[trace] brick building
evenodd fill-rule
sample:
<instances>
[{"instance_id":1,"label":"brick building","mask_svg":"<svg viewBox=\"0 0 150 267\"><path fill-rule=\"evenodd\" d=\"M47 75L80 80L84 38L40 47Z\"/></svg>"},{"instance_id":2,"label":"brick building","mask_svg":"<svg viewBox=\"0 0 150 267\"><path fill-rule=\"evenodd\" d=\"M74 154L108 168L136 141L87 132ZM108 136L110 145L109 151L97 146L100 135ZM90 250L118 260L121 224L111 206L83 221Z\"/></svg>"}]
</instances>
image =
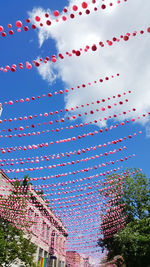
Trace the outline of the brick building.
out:
<instances>
[{"instance_id":1,"label":"brick building","mask_svg":"<svg viewBox=\"0 0 150 267\"><path fill-rule=\"evenodd\" d=\"M84 267L84 260L82 256L78 253L75 251L67 251L66 254L66 263L67 267Z\"/></svg>"},{"instance_id":2,"label":"brick building","mask_svg":"<svg viewBox=\"0 0 150 267\"><path fill-rule=\"evenodd\" d=\"M31 185L27 188L30 193L31 197L27 202L27 211L26 218L33 223L30 230L31 234L31 241L37 246L37 250L34 261L38 263L41 258L48 258L48 267L65 267L66 259L66 253L67 232L62 222L52 211L47 205L45 201L37 194ZM13 184L4 172L0 171L0 194L7 198L11 193L13 189Z\"/></svg>"},{"instance_id":3,"label":"brick building","mask_svg":"<svg viewBox=\"0 0 150 267\"><path fill-rule=\"evenodd\" d=\"M66 254L66 266L69 267L92 267L92 266L89 261L89 257L84 257L80 255L80 254L75 251L67 251Z\"/></svg>"}]
</instances>

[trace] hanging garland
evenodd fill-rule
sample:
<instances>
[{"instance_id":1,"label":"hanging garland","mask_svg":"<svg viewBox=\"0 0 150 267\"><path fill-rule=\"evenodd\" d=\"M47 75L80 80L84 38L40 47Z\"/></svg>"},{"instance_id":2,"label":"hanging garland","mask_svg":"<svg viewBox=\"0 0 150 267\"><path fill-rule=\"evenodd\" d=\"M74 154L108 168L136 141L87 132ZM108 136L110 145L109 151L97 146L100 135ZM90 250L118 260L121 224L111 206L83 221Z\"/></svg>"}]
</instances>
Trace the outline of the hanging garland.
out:
<instances>
[{"instance_id":1,"label":"hanging garland","mask_svg":"<svg viewBox=\"0 0 150 267\"><path fill-rule=\"evenodd\" d=\"M75 90L79 89L84 88L87 86L93 85L92 84L92 82L88 82L90 83L85 83L81 85L78 85L69 89L67 87L65 90L61 90L47 93L45 93L41 96L37 95L39 96L26 97L25 99L23 98L22 98L18 100L10 100L3 102L2 103L3 106L9 104L11 107L13 104L22 103L29 103L30 101L34 101L34 102L41 99L41 97L45 98L46 97L50 97L54 96L61 95L64 93L68 93ZM119 73L115 75L113 75L110 77L107 76L104 78L101 77L100 79L93 82L94 84L99 82L102 83L104 81L108 81L112 78L113 79L115 77L119 77L120 75ZM53 112L50 112L50 115L53 115ZM19 117L19 120L22 120L22 117ZM26 120L27 119L25 115L24 120ZM12 120L10 117L9 121L11 122ZM113 98L117 97L114 94ZM119 98L121 94L118 94L118 96ZM125 95L127 92L122 93ZM31 119L32 115L31 117L29 116L28 118ZM131 91L128 91L128 93L131 93ZM34 115L34 117L37 117L37 115ZM18 119L14 118L15 121ZM54 114L58 114L58 112ZM38 116L40 116L41 112ZM6 118L4 121L6 122ZM62 110L59 111L62 112ZM96 100L99 101L100 101L100 100ZM103 103L103 100L101 100L102 101ZM0 121L1 123L1 119Z\"/></svg>"},{"instance_id":2,"label":"hanging garland","mask_svg":"<svg viewBox=\"0 0 150 267\"><path fill-rule=\"evenodd\" d=\"M5 163L1 163L1 165L2 167L6 165L8 166L9 165L13 166L14 164L18 164L19 162L22 166L25 163L30 163L35 164L33 163L38 163L41 161L45 161L43 160L49 161L50 159L54 160L55 159L60 159L60 157L62 157L64 158L65 156L70 157L71 155L75 155L75 154L79 156L82 153L86 153L92 150L94 151L103 147L105 148L107 146L113 144L111 145L116 145L119 141L119 143L125 140L130 139L137 136L137 133L132 134L134 135L128 135L128 137L120 138L116 140L113 140L109 142L105 143L92 146L91 147L81 148L80 149L76 151L76 150L63 153L55 155L56 154L51 155L37 156L30 158L30 157L22 159L23 158L16 159L18 158L4 159L0 159L0 162L4 161L3 162ZM66 166L67 164L70 165L69 163L63 163L52 166L52 167L56 168L56 166ZM141 130L140 132L139 130L139 134L142 134ZM75 162L71 163L74 164L74 163ZM78 161L77 163L79 163Z\"/></svg>"},{"instance_id":3,"label":"hanging garland","mask_svg":"<svg viewBox=\"0 0 150 267\"><path fill-rule=\"evenodd\" d=\"M77 12L79 8L82 8L85 12L84 14L88 15L92 12L88 9L88 5L87 2L81 2L83 3L79 6L75 5L72 6L72 11L76 13L71 13L70 14L67 18L67 16L62 14L61 17L58 10L56 10L53 12L53 16L57 19L53 20L55 19L50 20L49 18L50 14L48 13L49 12L45 13L45 20L43 24L41 21L41 20L40 16L36 15L34 19L35 19L35 24L32 24L30 29L35 30L39 25L42 29L43 26L47 26L47 27L51 26L54 22L56 23L64 21L65 22L68 18L73 19L74 19L76 15L82 16L83 13L80 10L78 14ZM21 20L17 20L15 24L18 33L19 33L23 30L26 32L30 31L29 30L29 26L25 25L24 27ZM0 25L0 29L1 37L6 37L7 35L6 31L4 31L4 27ZM12 24L9 23L8 25L8 29L9 31L8 33L11 37L14 33L14 31L12 28ZM108 6L112 8L113 4L111 1L109 4L110 5L102 4L100 8L101 10L105 10ZM67 8L64 8L63 12L66 14L68 12ZM29 18L27 20L26 18L26 23L28 23L29 24L31 22ZM99 7L94 7L94 11L98 11ZM116 1L116 3L119 4L122 2L117 0ZM31 68L30 64L27 68ZM93 4L96 4L96 1L94 1ZM125 3L128 0L124 0Z\"/></svg>"},{"instance_id":4,"label":"hanging garland","mask_svg":"<svg viewBox=\"0 0 150 267\"><path fill-rule=\"evenodd\" d=\"M78 57L81 56L82 53L86 53L90 51L96 52L99 47L103 48L105 46L104 42L100 41L98 45L94 44L90 47L88 44L83 50L82 48L78 50L73 49L72 52L73 53L66 52L66 56L72 57L73 55ZM118 43L122 40L126 42L130 40L131 36L136 37L137 35L137 31L132 32L134 33L129 33L129 32L123 35L120 35L120 38L113 37L112 40L113 41L108 40L106 41L106 45L111 46L115 43ZM11 72L15 72L18 65L14 64L10 67L8 64L6 67L0 67L0 70L6 73L9 70L11 70ZM33 62L34 66L38 68L40 66L40 62L43 62L46 64L50 59L47 55L45 59L44 62L42 58L41 58L39 63L37 60L33 60ZM52 55L51 58L51 60L54 64L57 60L56 55ZM30 69L32 68L32 64L28 62L26 62L26 68ZM59 59L64 59L64 55L61 53L58 54ZM19 63L19 67L22 71L23 67L23 63ZM140 30L139 32L142 36L144 34L144 30ZM148 27L146 31L148 33L150 33L150 27Z\"/></svg>"}]
</instances>

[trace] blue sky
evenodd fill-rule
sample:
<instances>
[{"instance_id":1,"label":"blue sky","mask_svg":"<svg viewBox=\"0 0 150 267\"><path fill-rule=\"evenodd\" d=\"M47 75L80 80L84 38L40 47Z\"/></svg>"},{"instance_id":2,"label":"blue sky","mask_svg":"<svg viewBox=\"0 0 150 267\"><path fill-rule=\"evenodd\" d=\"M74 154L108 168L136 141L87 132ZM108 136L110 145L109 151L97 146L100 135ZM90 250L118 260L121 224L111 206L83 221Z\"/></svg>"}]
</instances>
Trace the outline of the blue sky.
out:
<instances>
[{"instance_id":1,"label":"blue sky","mask_svg":"<svg viewBox=\"0 0 150 267\"><path fill-rule=\"evenodd\" d=\"M115 145L108 146L99 150L86 153L79 156L76 155L69 158L66 157L59 160L43 161L36 165L39 166L58 163L80 159L85 157L89 157L97 153L101 153L121 147L126 146L127 148L124 152L117 153L113 156L103 157L102 162L118 159L135 153L136 156L128 161L121 164L117 163L115 167L135 167L143 169L144 173L148 176L150 175L149 163L150 151L150 139L146 135L146 128L148 131L149 121L144 124L130 123L107 132L90 137L83 138L75 142L74 141L64 144L57 144L41 149L7 153L1 154L0 159L32 157L53 154L69 151L73 151L79 149L105 143L109 141L142 131L142 134L136 137ZM15 73L8 72L6 73L0 72L0 78L1 84L0 88L1 94L0 102L41 95L44 93L52 92L71 86L70 80L63 76L60 72L61 67L65 69L66 66L59 63L55 71L60 74L55 81L51 84L43 78L34 66L31 70L21 70L17 69ZM40 48L39 41L38 30L30 30L27 32L16 33L12 36L8 36L5 38L0 37L0 66L11 65L17 63L31 61L39 56L43 57L57 53L59 37L53 33L54 39L50 38L44 41L43 45ZM21 20L25 24L25 19L28 18L28 12L35 8L41 7L46 10L48 8L53 11L57 9L61 12L62 8L67 5L67 1L60 0L50 1L31 0L18 2L17 0L12 1L6 0L1 3L0 14L0 23L8 32L7 25L9 22L14 26L17 19ZM9 105L3 105L3 111L1 119L37 114L62 109L64 118L66 116L65 111L65 107L73 102L73 96L64 99L64 95L59 95L52 98L42 98L38 101L28 103ZM65 130L59 133L42 134L38 136L24 137L0 138L1 147L20 146L31 144L35 144L67 138L72 136L76 136L96 130L99 130L99 126L93 125L71 130ZM28 174L32 177L39 177L72 171L96 165L101 163L101 159L97 159L86 162L65 167L60 167L55 169L20 173L20 179L24 174ZM32 129L30 125L49 121L50 117L46 118L42 118L19 122L18 120L14 123L1 123L0 130L18 127L20 126L29 125L30 127L26 132L38 130L51 129L48 123L44 126ZM87 173L79 174L72 176L50 180L49 183L56 183L80 178L97 173L97 170ZM136 89L139 72L135 72L135 84L128 78L134 88L134 93L131 99L131 107L136 104L133 98L136 98ZM79 120L69 122L65 122L64 126L68 126L83 122ZM70 61L64 63L70 69L74 67L74 62ZM108 73L113 74L113 63L111 58L109 64L111 68ZM122 81L122 85L121 90L127 90L127 88L123 88L123 81L124 77L123 72L119 79ZM100 70L97 74L93 73L93 82L97 75L105 74ZM77 75L74 71L74 78L72 75L72 87ZM55 124L53 128L62 127L62 124ZM83 82L85 82L84 69L82 67ZM21 167L33 167L32 164L26 164ZM113 92L109 91L105 96L109 97ZM16 175L10 172L9 177L13 178ZM94 99L102 97L100 95L96 96L94 91ZM140 96L138 102L146 101ZM109 121L108 126L117 122ZM82 81L81 77L77 77L77 81ZM53 118L58 119L60 118L57 114ZM107 168L100 168L103 173ZM86 60L82 66L86 68ZM118 35L122 32L116 29ZM128 52L124 46L124 53ZM78 96L83 93L79 90ZM92 101L92 94L90 94L90 100ZM125 12L129 12L126 7ZM80 103L84 99L81 97ZM131 48L129 43L128 49ZM115 70L117 68L115 63ZM118 72L120 71L118 65ZM80 40L78 42L80 46Z\"/></svg>"}]
</instances>

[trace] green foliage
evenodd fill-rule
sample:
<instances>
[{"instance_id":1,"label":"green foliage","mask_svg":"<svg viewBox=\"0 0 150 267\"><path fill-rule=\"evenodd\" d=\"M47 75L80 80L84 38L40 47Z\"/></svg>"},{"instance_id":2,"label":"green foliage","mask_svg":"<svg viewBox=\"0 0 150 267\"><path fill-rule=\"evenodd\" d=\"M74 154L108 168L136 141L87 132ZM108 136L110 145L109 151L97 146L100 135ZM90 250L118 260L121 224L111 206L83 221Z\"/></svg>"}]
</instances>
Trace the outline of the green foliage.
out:
<instances>
[{"instance_id":1,"label":"green foliage","mask_svg":"<svg viewBox=\"0 0 150 267\"><path fill-rule=\"evenodd\" d=\"M20 180L15 179L17 180L13 183L13 190L8 198L1 196L0 197L1 209L2 207L3 212L1 215L2 218L6 220L7 220L14 225L16 225L21 229L26 230L24 231L29 231L31 224L26 218L27 208L27 202L28 198L26 198L26 193L24 193L24 187Z\"/></svg>"},{"instance_id":2,"label":"green foliage","mask_svg":"<svg viewBox=\"0 0 150 267\"><path fill-rule=\"evenodd\" d=\"M16 260L19 259L27 265L25 266L32 266L33 262L33 255L35 254L36 250L36 246L28 239L24 238L23 232L21 229L17 229L16 227L12 225L6 220L2 218L0 218L0 267L3 263L3 266L7 267L8 266Z\"/></svg>"},{"instance_id":3,"label":"green foliage","mask_svg":"<svg viewBox=\"0 0 150 267\"><path fill-rule=\"evenodd\" d=\"M132 266L140 267L144 266L144 267L148 266L148 265L150 261L150 218L145 218L128 223L126 227L124 229L114 236L113 245L118 246L119 252L123 255L128 267L134 267Z\"/></svg>"},{"instance_id":4,"label":"green foliage","mask_svg":"<svg viewBox=\"0 0 150 267\"><path fill-rule=\"evenodd\" d=\"M114 231L112 236L110 238L107 234L107 231L110 231L115 224L115 221L110 217L110 213L107 214L107 226L106 222L102 221L101 226L104 231L103 232L104 239L99 239L98 244L103 250L107 248L108 254L108 259L113 259L114 256L118 255L122 255L126 262L126 266L130 267L145 267L149 265L150 259L150 198L149 181L143 173L138 169L127 169L123 175L122 173L123 185L123 198L118 201L117 204L125 204L125 207L122 216L126 216L126 225L123 229ZM107 178L110 180L110 177Z\"/></svg>"},{"instance_id":5,"label":"green foliage","mask_svg":"<svg viewBox=\"0 0 150 267\"><path fill-rule=\"evenodd\" d=\"M19 259L21 262L25 263L25 266L36 267L33 261L34 255L36 251L36 247L30 240L30 233L29 228L30 230L31 223L27 221L26 217L27 207L27 199L23 191L24 187L19 180L16 180L14 184L14 190L10 196L6 200L2 195L0 200L1 206L2 211L0 219L0 266L8 267L12 263ZM26 239L24 236L24 232L27 237Z\"/></svg>"},{"instance_id":6,"label":"green foliage","mask_svg":"<svg viewBox=\"0 0 150 267\"><path fill-rule=\"evenodd\" d=\"M125 210L127 215L128 215L128 219L127 223L132 221L136 218L138 219L142 219L146 216L149 216L150 208L150 200L149 196L150 192L149 187L149 181L146 177L140 170L135 168L136 169L127 169L126 173L128 173L125 178L124 190L124 194L123 201L125 202L126 206ZM132 173L132 175L129 174Z\"/></svg>"},{"instance_id":7,"label":"green foliage","mask_svg":"<svg viewBox=\"0 0 150 267\"><path fill-rule=\"evenodd\" d=\"M114 202L112 198L108 198L109 209L108 210L105 215L105 217L104 218L102 214L101 231L103 238L98 240L98 244L102 249L103 252L106 248L109 252L109 259L111 259L113 255L112 254L112 247L113 235L118 232L119 229L121 228L124 221L124 214L122 211L121 213L116 210L117 206L120 206L120 208L123 208L122 193L122 191L124 183L124 179L119 177L117 173L115 173L112 175L107 176L107 179L106 184L111 185L113 188L104 194L109 197L110 193L117 198ZM119 222L118 220L119 217Z\"/></svg>"}]
</instances>

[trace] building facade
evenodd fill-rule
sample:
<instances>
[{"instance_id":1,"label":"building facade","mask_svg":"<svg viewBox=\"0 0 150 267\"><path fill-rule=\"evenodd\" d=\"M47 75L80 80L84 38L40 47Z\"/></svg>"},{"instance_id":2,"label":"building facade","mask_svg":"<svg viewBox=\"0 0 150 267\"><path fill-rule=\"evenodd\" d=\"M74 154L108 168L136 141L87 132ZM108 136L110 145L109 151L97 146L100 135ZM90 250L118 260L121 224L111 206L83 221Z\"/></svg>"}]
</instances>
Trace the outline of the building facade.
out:
<instances>
[{"instance_id":1,"label":"building facade","mask_svg":"<svg viewBox=\"0 0 150 267\"><path fill-rule=\"evenodd\" d=\"M48 266L57 267L65 267L66 248L67 236L67 232L60 219L58 219L45 202L41 197L36 194L36 193L31 186L29 189L31 193L32 197L31 201L28 204L28 218L32 223L33 221L32 230L31 228L32 234L31 241L38 246L36 257L36 262L38 262L43 258L48 258Z\"/></svg>"},{"instance_id":2,"label":"building facade","mask_svg":"<svg viewBox=\"0 0 150 267\"><path fill-rule=\"evenodd\" d=\"M28 188L28 192L30 196L29 200L27 200L27 212L26 216L27 220L31 222L30 236L31 240L37 247L37 251L35 257L35 262L37 263L43 258L47 258L48 262L47 267L65 267L66 263L66 252L67 232L63 224L60 219L56 216L48 206L45 201L45 200L36 193L31 184ZM7 198L11 193L13 189L13 185L9 179L4 172L0 171L0 194ZM25 233L26 238L28 238L26 235Z\"/></svg>"},{"instance_id":3,"label":"building facade","mask_svg":"<svg viewBox=\"0 0 150 267\"><path fill-rule=\"evenodd\" d=\"M75 251L67 251L66 254L66 266L69 267L92 267L92 266L89 261L89 257L84 257L80 255L80 254Z\"/></svg>"},{"instance_id":4,"label":"building facade","mask_svg":"<svg viewBox=\"0 0 150 267\"><path fill-rule=\"evenodd\" d=\"M91 267L89 260L89 257L85 257L87 258L84 258L84 267Z\"/></svg>"},{"instance_id":5,"label":"building facade","mask_svg":"<svg viewBox=\"0 0 150 267\"><path fill-rule=\"evenodd\" d=\"M75 251L67 251L66 254L66 263L67 267L84 267L84 260L82 256L78 253Z\"/></svg>"}]
</instances>

